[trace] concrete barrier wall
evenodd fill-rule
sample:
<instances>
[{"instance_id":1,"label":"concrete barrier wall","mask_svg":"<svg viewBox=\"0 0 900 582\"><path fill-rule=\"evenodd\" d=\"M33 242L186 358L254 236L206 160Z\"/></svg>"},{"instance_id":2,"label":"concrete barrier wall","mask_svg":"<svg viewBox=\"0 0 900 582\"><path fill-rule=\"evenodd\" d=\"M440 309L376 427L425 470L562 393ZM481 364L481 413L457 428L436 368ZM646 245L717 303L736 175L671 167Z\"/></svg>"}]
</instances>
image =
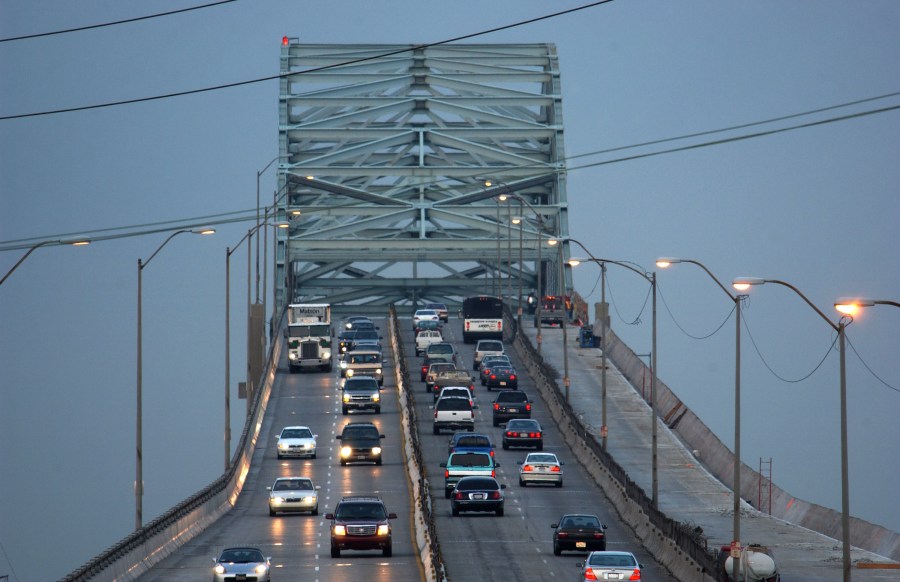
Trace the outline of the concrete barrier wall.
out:
<instances>
[{"instance_id":1,"label":"concrete barrier wall","mask_svg":"<svg viewBox=\"0 0 900 582\"><path fill-rule=\"evenodd\" d=\"M269 399L283 345L283 337L279 332L269 352L264 376L258 384L262 387L257 394L252 408L253 412L247 419L237 449L232 457L231 468L207 487L185 500L62 579L66 582L86 581L115 582L136 580L139 576L204 530L232 508L238 499L249 471L257 440Z\"/></svg>"},{"instance_id":2,"label":"concrete barrier wall","mask_svg":"<svg viewBox=\"0 0 900 582\"><path fill-rule=\"evenodd\" d=\"M730 487L733 480L734 453L692 412L688 409L664 383L658 380L657 408L660 416L689 449L699 451L699 461L719 480ZM789 522L823 534L838 540L842 537L840 512L797 498L773 484L771 498L771 515ZM850 534L853 546L900 561L900 535L888 529L861 519L850 517ZM649 383L650 371L647 365L609 328L607 357L635 388ZM743 463L741 469L740 496L746 501L757 499L760 473ZM648 404L650 395L648 390L643 395Z\"/></svg>"}]
</instances>

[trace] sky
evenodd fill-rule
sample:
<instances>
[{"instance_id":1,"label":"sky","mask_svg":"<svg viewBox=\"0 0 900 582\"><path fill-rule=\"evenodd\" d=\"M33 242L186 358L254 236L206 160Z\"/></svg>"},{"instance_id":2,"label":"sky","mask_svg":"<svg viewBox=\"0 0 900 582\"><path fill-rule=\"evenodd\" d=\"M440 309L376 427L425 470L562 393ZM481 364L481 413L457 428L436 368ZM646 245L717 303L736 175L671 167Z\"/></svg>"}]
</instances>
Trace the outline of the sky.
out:
<instances>
[{"instance_id":1,"label":"sky","mask_svg":"<svg viewBox=\"0 0 900 582\"><path fill-rule=\"evenodd\" d=\"M893 97L713 135L589 156L600 151L762 121L900 92L900 6L894 1L653 2L616 0L580 12L479 37L472 42L555 42L562 76L565 146L568 162L569 231L598 257L635 262L650 270L659 255L697 259L726 284L739 275L789 281L835 322L834 299L849 295L899 300L900 111L893 110L742 140L627 160L623 158L900 105ZM61 578L129 533L133 525L137 259L148 259L168 235L157 234L97 242L86 247L48 246L35 250L0 288L0 572L17 581ZM84 232L244 212L256 206L257 174L278 154L278 82L270 81L219 91L76 112L0 120L0 273L6 273L26 251L16 247ZM219 6L109 27L0 43L0 117L135 99L277 75L282 35L313 43L430 43L518 22L584 3L499 0L490 3L381 0L324 3L240 0ZM217 477L222 469L226 247L235 247L250 225L221 224L213 237L178 236L143 270L144 520L149 521ZM787 287L767 285L752 289L744 310L742 432L743 461L753 467L772 457L774 482L801 498L840 509L838 361L832 328ZM891 306L875 306L858 315L848 330L847 365L851 514L900 531L896 486L900 461L900 365L897 358L899 313ZM733 439L734 333L729 314L733 305L700 268L684 263L659 273L659 374L729 446ZM0 3L0 39L74 28L191 7L188 2L8 2ZM612 264L608 272L613 328L640 354L650 350L650 320L644 279ZM246 241L232 257L232 384L243 378L242 302L246 301ZM599 302L598 267L586 263L575 270L576 291ZM234 440L241 434L243 403L232 398ZM272 166L258 178L263 194L277 188Z\"/></svg>"}]
</instances>

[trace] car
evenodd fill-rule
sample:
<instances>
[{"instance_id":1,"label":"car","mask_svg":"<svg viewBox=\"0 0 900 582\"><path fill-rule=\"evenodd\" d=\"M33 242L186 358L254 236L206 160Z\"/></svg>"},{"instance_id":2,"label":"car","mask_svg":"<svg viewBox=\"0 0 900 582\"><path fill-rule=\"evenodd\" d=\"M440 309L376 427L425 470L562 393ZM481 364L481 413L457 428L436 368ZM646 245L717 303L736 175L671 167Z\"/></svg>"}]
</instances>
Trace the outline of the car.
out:
<instances>
[{"instance_id":1,"label":"car","mask_svg":"<svg viewBox=\"0 0 900 582\"><path fill-rule=\"evenodd\" d=\"M441 389L440 395L434 390L434 402L446 397L459 397L469 399L470 404L474 406L474 400L472 395L468 388L464 386L449 386Z\"/></svg>"},{"instance_id":2,"label":"car","mask_svg":"<svg viewBox=\"0 0 900 582\"><path fill-rule=\"evenodd\" d=\"M422 330L416 334L415 345L415 352L417 356L424 355L429 345L436 343L443 342L443 337L441 331L437 330Z\"/></svg>"},{"instance_id":3,"label":"car","mask_svg":"<svg viewBox=\"0 0 900 582\"><path fill-rule=\"evenodd\" d=\"M305 426L291 426L284 427L277 438L276 451L278 460L285 457L305 457L316 458L317 443L316 441L317 435L313 434L310 428Z\"/></svg>"},{"instance_id":4,"label":"car","mask_svg":"<svg viewBox=\"0 0 900 582\"><path fill-rule=\"evenodd\" d=\"M381 410L381 404L380 385L377 379L369 376L355 376L346 378L341 389L342 414L346 415L352 410L361 411L372 410L376 413L380 414Z\"/></svg>"},{"instance_id":5,"label":"car","mask_svg":"<svg viewBox=\"0 0 900 582\"><path fill-rule=\"evenodd\" d=\"M321 486L315 486L311 479L303 477L282 477L276 479L272 486L268 487L269 495L269 515L274 516L279 512L308 512L312 515L318 515L318 491Z\"/></svg>"},{"instance_id":6,"label":"car","mask_svg":"<svg viewBox=\"0 0 900 582\"><path fill-rule=\"evenodd\" d=\"M504 390L499 392L492 406L492 418L493 426L497 426L504 423L507 423L513 419L530 419L532 410L532 402L525 392L517 390Z\"/></svg>"},{"instance_id":7,"label":"car","mask_svg":"<svg viewBox=\"0 0 900 582\"><path fill-rule=\"evenodd\" d=\"M498 483L494 477L472 476L461 477L450 494L451 506L451 514L456 517L462 512L494 512L498 517L504 515L504 498L503 491L507 485Z\"/></svg>"},{"instance_id":8,"label":"car","mask_svg":"<svg viewBox=\"0 0 900 582\"><path fill-rule=\"evenodd\" d=\"M380 433L376 425L369 422L350 422L344 426L340 435L336 435L336 440L341 440L341 447L339 453L341 467L353 462L361 462L374 463L378 465L382 465L382 448L379 441L386 436Z\"/></svg>"},{"instance_id":9,"label":"car","mask_svg":"<svg viewBox=\"0 0 900 582\"><path fill-rule=\"evenodd\" d=\"M606 538L605 531L607 527L596 515L584 514L564 514L557 523L550 525L554 530L552 539L554 555L561 555L561 551L602 551L606 549Z\"/></svg>"},{"instance_id":10,"label":"car","mask_svg":"<svg viewBox=\"0 0 900 582\"><path fill-rule=\"evenodd\" d=\"M490 373L492 367L497 365L512 366L511 362L508 356L502 355L504 356L485 356L479 366L479 378L482 386L485 386L487 377Z\"/></svg>"},{"instance_id":11,"label":"car","mask_svg":"<svg viewBox=\"0 0 900 582\"><path fill-rule=\"evenodd\" d=\"M562 467L564 463L559 460L555 454L542 452L538 453L529 453L524 460L518 462L519 468L519 485L524 487L530 484L552 484L557 487L563 487L563 472Z\"/></svg>"},{"instance_id":12,"label":"car","mask_svg":"<svg viewBox=\"0 0 900 582\"><path fill-rule=\"evenodd\" d=\"M355 336L358 330L349 329L345 329L338 334L338 345L340 354L344 354L352 348L354 336Z\"/></svg>"},{"instance_id":13,"label":"car","mask_svg":"<svg viewBox=\"0 0 900 582\"><path fill-rule=\"evenodd\" d=\"M350 316L344 319L344 328L347 330L352 330L356 328L358 322L366 322L374 324L369 317L365 316L355 315L357 316Z\"/></svg>"},{"instance_id":14,"label":"car","mask_svg":"<svg viewBox=\"0 0 900 582\"><path fill-rule=\"evenodd\" d=\"M470 476L496 477L496 470L500 465L491 454L484 452L457 452L449 454L447 461L439 465L444 468L445 484L445 497L450 498L452 491L460 479Z\"/></svg>"},{"instance_id":15,"label":"car","mask_svg":"<svg viewBox=\"0 0 900 582\"><path fill-rule=\"evenodd\" d=\"M434 310L438 315L440 321L445 322L449 322L449 311L445 303L427 303L424 307L425 309Z\"/></svg>"},{"instance_id":16,"label":"car","mask_svg":"<svg viewBox=\"0 0 900 582\"><path fill-rule=\"evenodd\" d=\"M435 342L426 347L425 357L435 359L440 358L457 365L457 355L455 347L450 342Z\"/></svg>"},{"instance_id":17,"label":"car","mask_svg":"<svg viewBox=\"0 0 900 582\"><path fill-rule=\"evenodd\" d=\"M423 320L414 324L414 333L418 334L419 332L428 330L431 331L441 331L443 325L440 321L428 320Z\"/></svg>"},{"instance_id":18,"label":"car","mask_svg":"<svg viewBox=\"0 0 900 582\"><path fill-rule=\"evenodd\" d=\"M602 580L641 580L641 571L643 567L632 553L624 551L595 551L590 553L586 560L576 564L581 570L581 576L579 580L587 581Z\"/></svg>"},{"instance_id":19,"label":"car","mask_svg":"<svg viewBox=\"0 0 900 582\"><path fill-rule=\"evenodd\" d=\"M485 380L485 386L490 392L495 388L506 389L517 389L518 385L518 377L515 369L511 366L491 366Z\"/></svg>"},{"instance_id":20,"label":"car","mask_svg":"<svg viewBox=\"0 0 900 582\"><path fill-rule=\"evenodd\" d=\"M453 434L448 443L448 454L459 452L484 452L494 457L494 446L489 435L476 433L472 433L465 431L460 431Z\"/></svg>"},{"instance_id":21,"label":"car","mask_svg":"<svg viewBox=\"0 0 900 582\"><path fill-rule=\"evenodd\" d=\"M464 429L470 431L474 431L474 409L478 408L470 399L466 398L452 397L440 399L433 406L434 413L433 418L433 434L440 434L441 431L447 429Z\"/></svg>"},{"instance_id":22,"label":"car","mask_svg":"<svg viewBox=\"0 0 900 582\"><path fill-rule=\"evenodd\" d=\"M378 350L367 349L357 347L352 351L346 353L341 363L341 375L346 378L350 378L362 376L373 377L380 387L384 383L382 355Z\"/></svg>"},{"instance_id":23,"label":"car","mask_svg":"<svg viewBox=\"0 0 900 582\"><path fill-rule=\"evenodd\" d=\"M432 393L439 394L443 388L451 386L466 386L474 397L474 387L473 378L464 370L455 369L453 370L439 371L434 381Z\"/></svg>"},{"instance_id":24,"label":"car","mask_svg":"<svg viewBox=\"0 0 900 582\"><path fill-rule=\"evenodd\" d=\"M442 371L457 370L455 364L441 360L433 361L427 357L426 361L432 361L429 365L424 379L425 383L426 392L431 392L432 390L438 374Z\"/></svg>"},{"instance_id":25,"label":"car","mask_svg":"<svg viewBox=\"0 0 900 582\"><path fill-rule=\"evenodd\" d=\"M420 368L421 376L421 381L425 381L431 365L436 363L443 364L448 364L445 360L438 358L433 359L426 357L423 361ZM448 367L443 368L445 369L456 369L454 364L453 366L452 364Z\"/></svg>"},{"instance_id":26,"label":"car","mask_svg":"<svg viewBox=\"0 0 900 582\"><path fill-rule=\"evenodd\" d=\"M473 370L478 370L481 362L484 357L488 355L504 355L506 354L503 342L499 340L494 340L482 339L477 342L474 353L473 364Z\"/></svg>"},{"instance_id":27,"label":"car","mask_svg":"<svg viewBox=\"0 0 900 582\"><path fill-rule=\"evenodd\" d=\"M213 582L229 582L237 580L253 580L271 582L270 569L271 557L265 557L260 549L252 547L232 547L224 549L218 558L213 558L214 565L213 572Z\"/></svg>"},{"instance_id":28,"label":"car","mask_svg":"<svg viewBox=\"0 0 900 582\"><path fill-rule=\"evenodd\" d=\"M435 310L427 309L419 309L414 313L413 318L413 327L414 329L419 322L424 321L434 321L439 323L440 319L438 314Z\"/></svg>"},{"instance_id":29,"label":"car","mask_svg":"<svg viewBox=\"0 0 900 582\"><path fill-rule=\"evenodd\" d=\"M381 352L381 340L384 338L374 329L356 329L348 351L353 351L359 349L376 349Z\"/></svg>"},{"instance_id":30,"label":"car","mask_svg":"<svg viewBox=\"0 0 900 582\"><path fill-rule=\"evenodd\" d=\"M539 451L543 449L543 439L541 427L537 420L529 419L513 419L508 421L502 439L502 447L505 451L511 447L532 447Z\"/></svg>"},{"instance_id":31,"label":"car","mask_svg":"<svg viewBox=\"0 0 900 582\"><path fill-rule=\"evenodd\" d=\"M331 521L330 530L331 558L340 558L342 550L381 550L384 557L392 557L392 529L389 521L397 518L396 513L388 512L382 499L374 496L370 497L358 496L354 497L343 497L336 506L334 512L325 515L325 519Z\"/></svg>"}]
</instances>

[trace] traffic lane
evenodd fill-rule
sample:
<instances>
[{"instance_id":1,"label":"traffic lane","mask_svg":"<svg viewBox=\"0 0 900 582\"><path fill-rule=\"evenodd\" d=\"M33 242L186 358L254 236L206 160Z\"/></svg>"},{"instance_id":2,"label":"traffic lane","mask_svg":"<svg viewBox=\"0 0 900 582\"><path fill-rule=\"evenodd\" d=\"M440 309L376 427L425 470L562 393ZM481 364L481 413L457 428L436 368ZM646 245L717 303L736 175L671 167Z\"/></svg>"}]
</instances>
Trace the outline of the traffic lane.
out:
<instances>
[{"instance_id":1,"label":"traffic lane","mask_svg":"<svg viewBox=\"0 0 900 582\"><path fill-rule=\"evenodd\" d=\"M595 514L607 525L608 548L632 551L644 566L645 580L670 580L668 572L645 551L629 527L621 522L608 500L567 447L529 376L525 374L519 378L521 388L534 402L533 418L540 422L544 431L544 451L556 453L565 464L565 482L562 488L543 486L518 487L518 463L533 449L511 449L505 452L501 447L503 427L492 427L492 404L497 392L489 392L476 381L476 430L490 435L496 447L495 457L501 465L497 471L498 480L505 485L505 516L499 519L492 514L464 514L456 518L450 515L449 501L443 498L443 472L438 465L447 459L447 442L451 433L435 436L431 434L431 399L427 397L421 402L424 390L415 390L420 432L427 472L431 485L438 537L451 580L462 580L477 576L546 578L577 575L576 562L585 560L586 553L566 553L558 557L552 554L552 525L562 514L580 512ZM461 330L452 322L445 326L445 338L456 346L461 364L471 363L475 347L461 342ZM524 369L514 352L510 349L510 358L520 371ZM410 334L406 354L413 353ZM417 366L421 358L410 358ZM413 381L417 385L418 376L414 374Z\"/></svg>"},{"instance_id":2,"label":"traffic lane","mask_svg":"<svg viewBox=\"0 0 900 582\"><path fill-rule=\"evenodd\" d=\"M272 575L277 579L333 580L351 576L377 580L421 580L421 572L411 533L409 492L403 466L396 388L392 375L387 376L383 392L384 402L381 414L362 414L343 417L340 411L339 377L336 371L330 374L320 373L278 374L263 423L246 484L234 508L209 528L148 572L145 580L196 580L198 576L210 576L213 559L223 548L235 545L257 546L272 559ZM393 522L393 558L383 558L379 552L344 552L340 559L330 559L330 524L323 518L343 495L381 495L389 509L401 516ZM381 467L359 465L339 466L339 442L334 437L349 420L373 421L388 438L383 440L384 463ZM278 476L307 475L319 486L319 516L305 514L268 516L268 487ZM317 435L317 459L276 459L275 442L282 427L307 424Z\"/></svg>"}]
</instances>

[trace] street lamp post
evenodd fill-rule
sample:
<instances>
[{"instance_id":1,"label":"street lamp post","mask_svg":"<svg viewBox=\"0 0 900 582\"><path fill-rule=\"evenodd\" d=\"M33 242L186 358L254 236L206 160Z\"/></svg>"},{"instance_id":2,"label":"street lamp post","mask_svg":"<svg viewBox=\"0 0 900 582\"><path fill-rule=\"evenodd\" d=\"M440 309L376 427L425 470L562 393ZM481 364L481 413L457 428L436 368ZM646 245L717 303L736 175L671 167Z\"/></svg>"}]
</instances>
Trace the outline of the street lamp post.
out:
<instances>
[{"instance_id":1,"label":"street lamp post","mask_svg":"<svg viewBox=\"0 0 900 582\"><path fill-rule=\"evenodd\" d=\"M519 265L518 290L517 313L517 333L520 333L522 322L522 317L523 309L522 304L523 288L523 278L522 274L524 270L523 251L523 226L524 218L522 215L522 201L519 197L519 216L513 217L512 222L519 226L519 257L518 261Z\"/></svg>"},{"instance_id":2,"label":"street lamp post","mask_svg":"<svg viewBox=\"0 0 900 582\"><path fill-rule=\"evenodd\" d=\"M841 458L842 510L841 528L842 532L842 562L843 580L847 582L851 581L851 567L850 552L851 548L849 524L849 481L847 407L845 353L845 330L847 325L852 322L852 317L844 314L836 325L798 289L789 283L780 280L751 277L740 277L733 280L733 286L739 290L744 290L752 286L772 283L784 286L790 289L802 299L838 334L839 354L840 400L840 436Z\"/></svg>"},{"instance_id":3,"label":"street lamp post","mask_svg":"<svg viewBox=\"0 0 900 582\"><path fill-rule=\"evenodd\" d=\"M570 382L569 376L568 359L567 323L568 311L563 304L564 314L562 318L562 331L563 347L564 369L564 379L565 399L568 404L569 400ZM563 260L563 245L564 239L552 239L547 243L552 246L556 246L558 250L559 275L559 280L558 291L561 297L565 300L566 293L564 265Z\"/></svg>"},{"instance_id":4,"label":"street lamp post","mask_svg":"<svg viewBox=\"0 0 900 582\"><path fill-rule=\"evenodd\" d=\"M76 238L74 239L66 239L46 240L31 246L26 252L0 280L0 284L1 286L17 268L36 250L41 247L51 245L59 245L82 246L88 245L91 242L89 238Z\"/></svg>"},{"instance_id":5,"label":"street lamp post","mask_svg":"<svg viewBox=\"0 0 900 582\"><path fill-rule=\"evenodd\" d=\"M136 387L136 467L135 496L136 500L135 517L136 529L140 529L142 525L142 501L143 491L142 468L142 271L172 238L180 234L187 233L206 235L216 233L215 229L209 228L199 228L197 229L184 229L176 231L169 235L144 263L139 257L137 264L137 357L136 366L137 370Z\"/></svg>"},{"instance_id":6,"label":"street lamp post","mask_svg":"<svg viewBox=\"0 0 900 582\"><path fill-rule=\"evenodd\" d=\"M634 272L645 279L650 284L652 293L651 358L651 469L652 507L658 508L658 433L657 400L658 359L657 350L657 296L656 273L642 271L624 261L618 261L594 257L586 247L578 240L570 238L565 239L576 244L589 255L590 261L600 265L603 279L603 288L601 300L605 303L605 267L607 263L621 266ZM606 341L606 327L604 318L602 330L602 347L603 369L601 373L601 433L602 445L605 450L606 444L605 439L606 413L605 362L607 346ZM570 265L575 266L581 262L579 259L571 259Z\"/></svg>"},{"instance_id":7,"label":"street lamp post","mask_svg":"<svg viewBox=\"0 0 900 582\"><path fill-rule=\"evenodd\" d=\"M707 267L697 260L662 257L656 260L656 265L661 268L666 268L673 264L684 263L694 264L702 269L722 290L735 305L735 371L734 392L735 396L734 411L734 441L733 494L733 530L732 553L732 579L737 581L740 565L741 550L740 533L741 449L741 307L741 302L746 295L734 294L727 289L713 274Z\"/></svg>"},{"instance_id":8,"label":"street lamp post","mask_svg":"<svg viewBox=\"0 0 900 582\"><path fill-rule=\"evenodd\" d=\"M256 171L256 221L257 229L261 226L260 213L261 207L260 204L260 177L271 167L273 163L279 160L281 156L275 156L260 170ZM259 303L259 282L260 278L259 267L260 260L259 239L257 239L256 254L256 280L255 284L256 288L256 302Z\"/></svg>"}]
</instances>

